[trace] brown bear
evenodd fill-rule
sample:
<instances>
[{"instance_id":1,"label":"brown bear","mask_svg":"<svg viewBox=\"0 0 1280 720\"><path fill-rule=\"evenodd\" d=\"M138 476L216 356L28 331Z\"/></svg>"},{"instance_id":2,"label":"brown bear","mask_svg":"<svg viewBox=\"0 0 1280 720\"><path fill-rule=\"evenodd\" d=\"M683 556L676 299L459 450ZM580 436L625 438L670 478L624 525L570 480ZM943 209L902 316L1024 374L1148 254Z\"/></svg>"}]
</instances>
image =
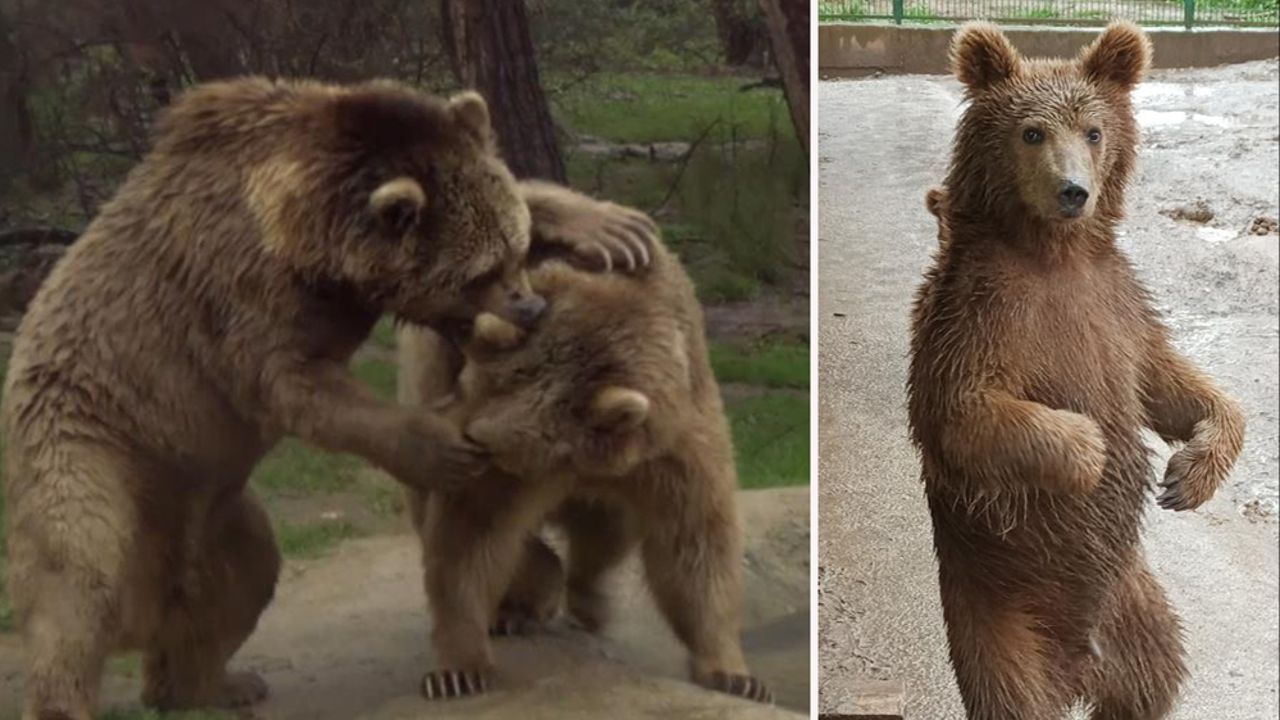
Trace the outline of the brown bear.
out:
<instances>
[{"instance_id":1,"label":"brown bear","mask_svg":"<svg viewBox=\"0 0 1280 720\"><path fill-rule=\"evenodd\" d=\"M567 603L569 614L588 630L600 629L608 615L601 579L634 548L640 548L648 582L659 608L691 655L692 680L706 687L762 702L772 698L764 684L748 673L739 640L743 548L735 497L737 482L730 433L708 357L701 307L677 257L656 243L648 270L635 275L588 274L552 258L530 269L531 286L548 301L547 310L529 333L492 315L483 313L463 346L466 359L457 382L457 397L449 409L472 440L492 453L495 470L463 487L414 493L410 506L423 543L426 588L434 618L433 641L438 668L424 676L423 691L428 698L452 698L486 690L495 667L488 637L490 628L546 619L556 612L566 583L557 555L533 535L547 518L564 528L568 538ZM402 400L424 402L449 390L447 363L436 360L441 346L416 331L402 336Z\"/></svg>"},{"instance_id":2,"label":"brown bear","mask_svg":"<svg viewBox=\"0 0 1280 720\"><path fill-rule=\"evenodd\" d=\"M435 413L380 401L349 373L346 362L382 313L429 325L465 322L484 308L527 323L544 304L528 287L522 264L530 241L530 212L551 220L543 236L584 256L637 257L652 238L645 226L571 193L536 184L520 188L495 153L487 107L478 95L466 92L446 101L383 82L348 87L243 79L201 86L175 102L159 126L152 149L57 266L36 296L17 333L2 403L11 590L28 655L24 719L91 718L105 656L113 650L140 649L145 657L144 703L161 708L244 703L261 697L266 688L256 676L226 674L225 664L253 628L272 595L280 561L264 511L244 484L255 463L284 435L295 435L323 449L358 454L414 487L428 488L484 469L484 455ZM576 206L590 216L586 221L564 216ZM596 238L573 235L581 229L608 230Z\"/></svg>"},{"instance_id":3,"label":"brown bear","mask_svg":"<svg viewBox=\"0 0 1280 720\"><path fill-rule=\"evenodd\" d=\"M1164 509L1187 510L1206 502L1226 477L1242 447L1243 419L1239 408L1170 345L1169 333L1114 239L1139 140L1129 94L1149 67L1150 43L1136 26L1113 24L1073 60L1025 60L993 25L969 24L959 30L951 45L952 68L966 89L968 104L958 125L944 194L934 197L945 239L916 297L908 388L910 422L932 518L943 608L954 668L968 717L979 720L1049 720L1063 717L1074 702L1084 701L1095 720L1149 720L1166 716L1186 675L1178 621L1145 560L1138 535L1153 471L1141 429L1152 428L1168 443L1186 443L1169 460L1158 502Z\"/></svg>"}]
</instances>

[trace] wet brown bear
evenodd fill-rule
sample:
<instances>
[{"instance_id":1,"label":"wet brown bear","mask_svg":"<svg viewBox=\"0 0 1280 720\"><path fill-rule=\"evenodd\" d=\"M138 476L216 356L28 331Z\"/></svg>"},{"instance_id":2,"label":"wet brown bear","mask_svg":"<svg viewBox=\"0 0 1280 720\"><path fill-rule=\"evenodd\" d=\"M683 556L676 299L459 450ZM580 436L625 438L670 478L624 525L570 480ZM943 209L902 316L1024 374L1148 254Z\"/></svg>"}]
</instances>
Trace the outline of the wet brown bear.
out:
<instances>
[{"instance_id":1,"label":"wet brown bear","mask_svg":"<svg viewBox=\"0 0 1280 720\"><path fill-rule=\"evenodd\" d=\"M1169 335L1114 239L1139 141L1129 95L1150 64L1147 38L1131 24L1112 25L1073 61L1023 60L996 27L978 23L961 28L952 44L952 65L970 100L958 126L945 194L931 199L948 234L917 296L909 384L910 420L932 516L943 606L956 678L970 719L1045 720L1062 718L1072 703L1083 699L1095 720L1149 720L1166 716L1186 675L1178 621L1144 559L1138 531L1153 470L1140 432L1144 426L1183 446L1169 461L1158 502L1167 509L1188 510L1208 500L1227 475L1242 447L1243 421L1239 408L1170 345Z\"/></svg>"},{"instance_id":2,"label":"wet brown bear","mask_svg":"<svg viewBox=\"0 0 1280 720\"><path fill-rule=\"evenodd\" d=\"M565 586L558 557L531 534L548 518L566 529L569 540L567 603L570 614L590 631L600 628L609 614L600 580L634 548L639 547L655 601L691 655L691 676L700 685L759 701L770 697L763 683L749 675L739 642L742 548L735 493L737 484L731 440L717 385L708 360L701 309L677 257L655 245L650 270L637 276L587 274L552 260L530 270L531 286L548 300L547 311L526 338L521 330L487 313L478 319L458 384L460 399L453 408L469 437L492 452L497 470L465 487L418 495L411 504L424 545L426 586L434 619L433 638L439 669L425 675L423 691L429 697L454 697L484 690L494 667L487 631L503 621L542 620L554 614ZM420 402L447 387L426 338L403 335L402 375L412 387L401 398Z\"/></svg>"},{"instance_id":3,"label":"wet brown bear","mask_svg":"<svg viewBox=\"0 0 1280 720\"><path fill-rule=\"evenodd\" d=\"M486 105L471 92L443 101L383 82L348 88L247 79L202 86L176 102L163 121L153 148L47 279L19 328L2 398L11 586L28 656L24 719L90 718L105 656L113 650L136 648L145 652L144 703L163 708L249 702L266 692L260 678L226 674L225 663L248 635L272 595L280 562L266 517L245 483L251 469L282 435L294 435L325 449L359 454L414 487L432 487L443 477L463 477L483 466L453 425L428 412L380 402L346 370L346 362L382 312L426 324L466 321L484 308L527 321L543 302L529 291L523 269L531 216L524 201L564 206L566 199L539 185L524 193L495 154ZM550 233L588 256L600 248L570 236L563 222ZM618 260L637 251L608 240Z\"/></svg>"}]
</instances>

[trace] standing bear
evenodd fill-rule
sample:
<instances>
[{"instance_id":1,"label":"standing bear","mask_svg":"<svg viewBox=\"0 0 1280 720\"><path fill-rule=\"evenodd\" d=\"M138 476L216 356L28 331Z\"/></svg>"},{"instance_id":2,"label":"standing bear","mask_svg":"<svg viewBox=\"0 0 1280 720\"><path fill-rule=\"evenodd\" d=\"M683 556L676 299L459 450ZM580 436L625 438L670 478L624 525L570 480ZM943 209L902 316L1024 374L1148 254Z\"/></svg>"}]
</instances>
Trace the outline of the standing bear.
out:
<instances>
[{"instance_id":1,"label":"standing bear","mask_svg":"<svg viewBox=\"0 0 1280 720\"><path fill-rule=\"evenodd\" d=\"M968 717L975 720L1058 720L1078 701L1085 701L1093 720L1155 720L1168 714L1186 674L1178 620L1147 565L1140 543L1141 521L1153 473L1141 429L1152 428L1167 442L1184 444L1169 460L1158 501L1163 508L1186 511L1207 501L1228 474L1242 447L1242 412L1170 345L1169 333L1114 239L1139 140L1129 94L1148 69L1151 49L1145 34L1129 24L1113 24L1074 60L1024 60L995 26L973 23L959 30L951 46L952 68L966 89L968 104L959 122L944 193L929 198L945 237L916 297L908 388L910 422L932 518L943 607L954 669Z\"/></svg>"},{"instance_id":2,"label":"standing bear","mask_svg":"<svg viewBox=\"0 0 1280 720\"><path fill-rule=\"evenodd\" d=\"M144 652L144 704L160 708L242 704L260 698L267 688L257 676L226 673L226 662L251 632L273 593L280 561L265 514L245 483L254 465L285 434L327 450L360 455L412 487L426 488L483 471L485 458L451 423L423 409L381 402L348 372L347 361L382 313L426 325L466 323L483 309L525 324L536 317L544 302L529 290L524 268L532 214L548 223L538 237L567 246L574 254L617 262L643 255L653 233L640 222L565 190L517 183L497 156L486 104L473 92L443 100L383 82L346 87L244 79L201 86L177 101L161 120L152 149L53 271L32 303L18 331L4 389L2 412L11 590L27 653L25 720L90 719L106 655L118 649Z\"/></svg>"},{"instance_id":3,"label":"standing bear","mask_svg":"<svg viewBox=\"0 0 1280 720\"><path fill-rule=\"evenodd\" d=\"M634 549L641 553L647 583L660 610L689 652L691 678L702 686L752 700L771 701L767 687L748 672L740 642L743 548L736 501L737 480L730 432L708 356L701 307L677 256L655 242L648 269L631 275L586 273L552 257L530 268L530 284L549 304L534 327L526 330L488 313L480 315L470 336L460 342L466 358L454 386L442 342L415 330L401 334L401 399L410 402L430 402L456 386L457 398L444 409L462 425L466 436L492 453L494 469L465 485L411 494L410 509L423 542L426 589L432 613L436 668L424 676L423 691L428 698L450 698L478 693L490 686L495 665L487 633L549 618L564 598L571 616L591 632L602 628L610 615L602 579ZM547 520L565 529L569 541L567 577L556 554L534 535Z\"/></svg>"}]
</instances>

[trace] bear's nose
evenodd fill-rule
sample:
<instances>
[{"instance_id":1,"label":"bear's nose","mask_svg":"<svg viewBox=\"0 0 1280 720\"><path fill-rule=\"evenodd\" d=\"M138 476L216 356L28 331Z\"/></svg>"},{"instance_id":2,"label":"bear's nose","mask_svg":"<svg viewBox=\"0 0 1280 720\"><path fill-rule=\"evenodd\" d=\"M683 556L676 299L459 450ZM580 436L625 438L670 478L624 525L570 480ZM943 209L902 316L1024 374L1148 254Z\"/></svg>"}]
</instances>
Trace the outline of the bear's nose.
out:
<instances>
[{"instance_id":1,"label":"bear's nose","mask_svg":"<svg viewBox=\"0 0 1280 720\"><path fill-rule=\"evenodd\" d=\"M510 309L516 324L525 329L529 329L538 319L544 311L547 305L545 299L538 295L532 294L513 302Z\"/></svg>"},{"instance_id":2,"label":"bear's nose","mask_svg":"<svg viewBox=\"0 0 1280 720\"><path fill-rule=\"evenodd\" d=\"M1090 194L1087 189L1074 181L1068 180L1062 185L1058 196L1061 208L1068 211L1078 211L1084 206Z\"/></svg>"}]
</instances>

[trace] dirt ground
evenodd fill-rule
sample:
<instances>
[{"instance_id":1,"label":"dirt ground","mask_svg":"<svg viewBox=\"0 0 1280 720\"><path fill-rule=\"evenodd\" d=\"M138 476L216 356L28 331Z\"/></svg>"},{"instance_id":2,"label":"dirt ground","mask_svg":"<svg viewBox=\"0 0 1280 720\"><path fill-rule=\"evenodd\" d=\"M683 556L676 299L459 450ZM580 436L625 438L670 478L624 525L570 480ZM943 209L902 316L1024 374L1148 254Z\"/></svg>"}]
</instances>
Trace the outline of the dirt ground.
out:
<instances>
[{"instance_id":1,"label":"dirt ground","mask_svg":"<svg viewBox=\"0 0 1280 720\"><path fill-rule=\"evenodd\" d=\"M781 720L807 713L809 694L809 494L806 488L747 491L740 496L744 525L748 530L744 644L752 669L774 689L777 707L762 706L703 690L685 682L686 656L655 610L633 562L614 578L615 622L603 637L590 636L559 620L542 635L496 641L501 689L481 698L430 705L417 694L418 681L431 662L427 639L429 630L415 538L409 535L382 536L345 543L332 557L288 564L277 597L232 665L260 672L272 686L272 696L250 716L273 720L406 720L410 718L598 718L671 718ZM20 657L16 636L0 636L0 709L16 707L21 686ZM115 662L103 686L106 706L133 707L141 684L136 664Z\"/></svg>"},{"instance_id":2,"label":"dirt ground","mask_svg":"<svg viewBox=\"0 0 1280 720\"><path fill-rule=\"evenodd\" d=\"M927 511L919 484L917 458L908 440L904 396L911 297L936 243L934 219L923 209L924 192L943 179L962 94L957 82L942 76L893 76L858 81L824 82L820 88L820 372L820 710L835 708L848 698L853 678L897 679L906 685L908 719L947 720L963 716L947 656ZM1157 72L1135 95L1144 140L1120 240L1174 330L1176 344L1242 402L1249 424L1245 451L1231 478L1210 503L1193 513L1148 512L1145 545L1152 565L1184 620L1191 673L1174 720L1274 718L1278 712L1277 503L1278 244L1274 228L1280 191L1277 66L1274 61L1211 69ZM1156 467L1161 470L1169 451L1156 441Z\"/></svg>"}]
</instances>

